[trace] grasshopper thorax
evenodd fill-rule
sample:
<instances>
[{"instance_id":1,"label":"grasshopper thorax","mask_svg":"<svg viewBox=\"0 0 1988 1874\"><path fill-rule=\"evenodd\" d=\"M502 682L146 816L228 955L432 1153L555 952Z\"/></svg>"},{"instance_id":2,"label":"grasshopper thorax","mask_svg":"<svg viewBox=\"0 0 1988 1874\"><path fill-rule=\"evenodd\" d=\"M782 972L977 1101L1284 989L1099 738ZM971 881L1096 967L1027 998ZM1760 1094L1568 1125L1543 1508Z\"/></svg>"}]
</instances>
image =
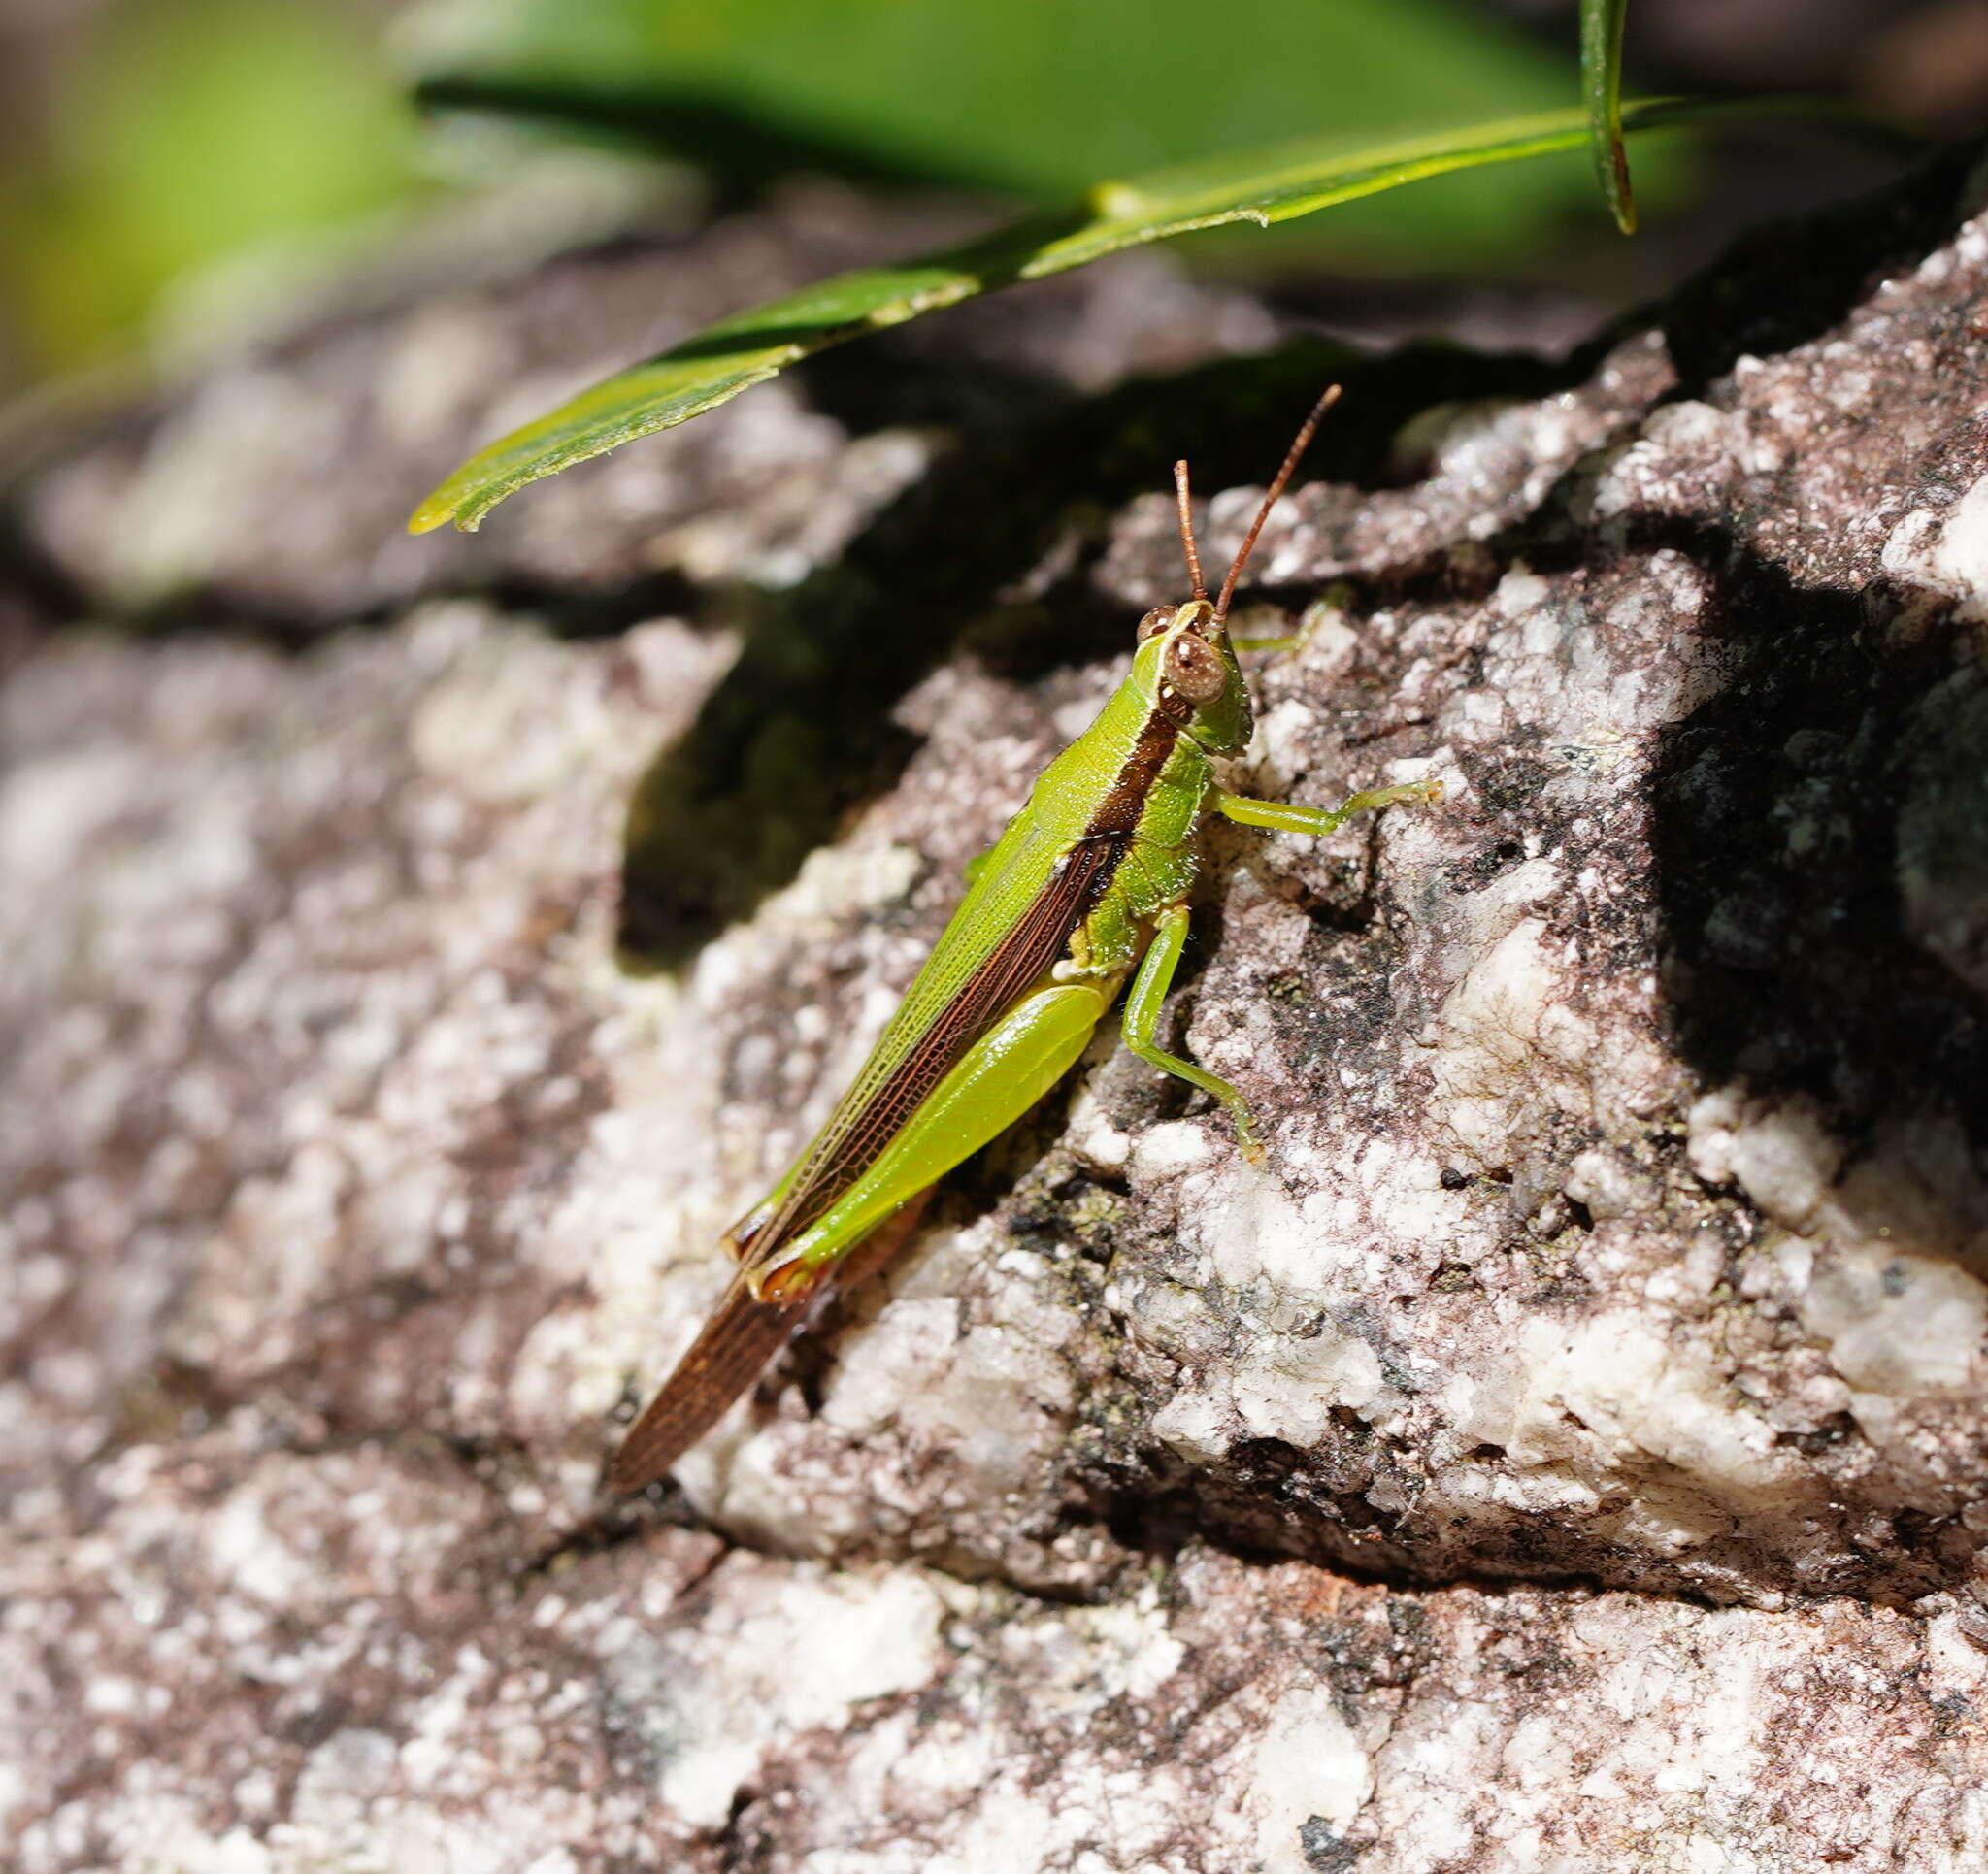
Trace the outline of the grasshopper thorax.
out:
<instances>
[{"instance_id":1,"label":"grasshopper thorax","mask_svg":"<svg viewBox=\"0 0 1988 1874\"><path fill-rule=\"evenodd\" d=\"M1250 741L1252 713L1248 690L1222 619L1207 598L1197 598L1179 605L1153 608L1141 622L1132 680L1150 704L1211 754L1239 754Z\"/></svg>"}]
</instances>

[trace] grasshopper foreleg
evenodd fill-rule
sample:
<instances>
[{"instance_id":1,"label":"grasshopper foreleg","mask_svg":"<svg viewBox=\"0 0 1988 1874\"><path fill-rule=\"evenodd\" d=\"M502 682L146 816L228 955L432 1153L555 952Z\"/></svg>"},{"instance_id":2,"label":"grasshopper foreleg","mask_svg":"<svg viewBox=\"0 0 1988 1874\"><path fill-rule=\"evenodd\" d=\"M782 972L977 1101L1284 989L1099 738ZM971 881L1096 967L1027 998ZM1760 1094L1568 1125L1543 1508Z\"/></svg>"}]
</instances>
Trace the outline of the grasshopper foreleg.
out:
<instances>
[{"instance_id":1,"label":"grasshopper foreleg","mask_svg":"<svg viewBox=\"0 0 1988 1874\"><path fill-rule=\"evenodd\" d=\"M1433 804L1441 800L1442 791L1440 780L1428 779L1356 793L1336 809L1316 809L1287 804L1264 802L1217 789L1213 800L1218 813L1239 824L1259 828L1317 836L1329 834L1356 814L1403 802Z\"/></svg>"},{"instance_id":2,"label":"grasshopper foreleg","mask_svg":"<svg viewBox=\"0 0 1988 1874\"><path fill-rule=\"evenodd\" d=\"M1122 1032L1129 1049L1148 1064L1213 1096L1229 1113L1245 1157L1260 1160L1264 1149L1255 1134L1246 1101L1232 1084L1159 1046L1155 1038L1161 1011L1186 939L1190 913L1183 903L1163 908L1156 916L1152 940L1137 973L1123 1013ZM1332 832L1355 814L1404 801L1432 802L1441 798L1441 782L1425 780L1357 793L1337 809L1326 810L1260 801L1216 789L1213 799L1218 812L1241 825L1317 836Z\"/></svg>"}]
</instances>

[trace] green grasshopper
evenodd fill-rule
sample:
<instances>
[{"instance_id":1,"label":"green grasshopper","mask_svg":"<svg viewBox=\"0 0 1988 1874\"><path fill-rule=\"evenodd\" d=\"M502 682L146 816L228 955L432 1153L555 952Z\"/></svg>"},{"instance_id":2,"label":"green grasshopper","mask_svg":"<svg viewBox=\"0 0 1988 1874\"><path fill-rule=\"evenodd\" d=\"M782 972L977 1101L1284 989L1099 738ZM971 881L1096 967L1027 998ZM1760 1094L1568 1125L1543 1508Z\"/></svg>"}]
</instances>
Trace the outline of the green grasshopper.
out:
<instances>
[{"instance_id":1,"label":"green grasshopper","mask_svg":"<svg viewBox=\"0 0 1988 1874\"><path fill-rule=\"evenodd\" d=\"M715 1312L617 1451L613 1487L632 1492L664 1475L753 1381L816 1298L881 1266L910 1235L936 1181L1027 1112L1077 1060L1129 976L1122 1036L1139 1058L1210 1095L1227 1109L1246 1156L1262 1156L1243 1097L1226 1081L1158 1046L1155 1033L1187 935L1197 860L1189 837L1209 809L1246 826L1325 836L1354 814L1397 802L1440 799L1440 784L1426 781L1361 792L1331 812L1242 798L1217 784L1213 759L1242 754L1252 736L1252 702L1226 627L1231 599L1260 532L1339 389L1322 395L1298 434L1212 603L1208 596L1191 523L1186 463L1176 464L1176 494L1193 597L1149 610L1139 625L1132 669L1092 726L1047 767L995 846L969 870L970 888L854 1082L787 1176L722 1239L741 1266Z\"/></svg>"}]
</instances>

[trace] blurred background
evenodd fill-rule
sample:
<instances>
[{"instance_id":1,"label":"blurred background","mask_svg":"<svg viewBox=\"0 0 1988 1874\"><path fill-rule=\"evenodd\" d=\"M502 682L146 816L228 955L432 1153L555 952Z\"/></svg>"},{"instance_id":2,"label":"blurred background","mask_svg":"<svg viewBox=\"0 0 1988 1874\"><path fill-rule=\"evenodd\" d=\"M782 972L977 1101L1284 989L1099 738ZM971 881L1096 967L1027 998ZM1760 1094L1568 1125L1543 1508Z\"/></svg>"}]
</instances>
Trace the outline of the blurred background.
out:
<instances>
[{"instance_id":1,"label":"blurred background","mask_svg":"<svg viewBox=\"0 0 1988 1874\"><path fill-rule=\"evenodd\" d=\"M379 254L414 250L486 205L536 201L553 216L640 198L690 218L809 174L901 189L980 192L1019 204L1069 197L1098 179L1210 149L1336 128L1360 141L1575 103L1575 0L0 0L0 398L121 361L191 346L240 314ZM1889 171L1896 154L1777 127L1685 150L1636 148L1646 233L1624 243L1601 210L1585 159L1535 163L1424 183L1262 235L1229 230L1179 248L1197 270L1330 279L1382 297L1421 278L1465 276L1602 310L1659 288L1751 219L1840 194ZM1626 65L1630 93L1825 91L1923 133L1965 131L1988 115L1988 0L1631 0ZM526 185L553 170L566 181L548 195Z\"/></svg>"}]
</instances>

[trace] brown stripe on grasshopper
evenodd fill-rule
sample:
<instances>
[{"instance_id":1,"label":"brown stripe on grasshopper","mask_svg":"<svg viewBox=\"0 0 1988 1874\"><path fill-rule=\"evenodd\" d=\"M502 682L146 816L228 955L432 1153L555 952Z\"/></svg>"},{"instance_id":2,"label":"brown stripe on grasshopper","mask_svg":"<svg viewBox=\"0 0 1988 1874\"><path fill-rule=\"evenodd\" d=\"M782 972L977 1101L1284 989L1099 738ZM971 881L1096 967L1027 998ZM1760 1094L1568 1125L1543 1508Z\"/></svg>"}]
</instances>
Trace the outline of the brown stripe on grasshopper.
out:
<instances>
[{"instance_id":1,"label":"brown stripe on grasshopper","mask_svg":"<svg viewBox=\"0 0 1988 1874\"><path fill-rule=\"evenodd\" d=\"M1090 839L1129 841L1136 831L1155 779L1174 752L1182 725L1160 707L1155 707L1101 804L1086 825L1085 837Z\"/></svg>"}]
</instances>

